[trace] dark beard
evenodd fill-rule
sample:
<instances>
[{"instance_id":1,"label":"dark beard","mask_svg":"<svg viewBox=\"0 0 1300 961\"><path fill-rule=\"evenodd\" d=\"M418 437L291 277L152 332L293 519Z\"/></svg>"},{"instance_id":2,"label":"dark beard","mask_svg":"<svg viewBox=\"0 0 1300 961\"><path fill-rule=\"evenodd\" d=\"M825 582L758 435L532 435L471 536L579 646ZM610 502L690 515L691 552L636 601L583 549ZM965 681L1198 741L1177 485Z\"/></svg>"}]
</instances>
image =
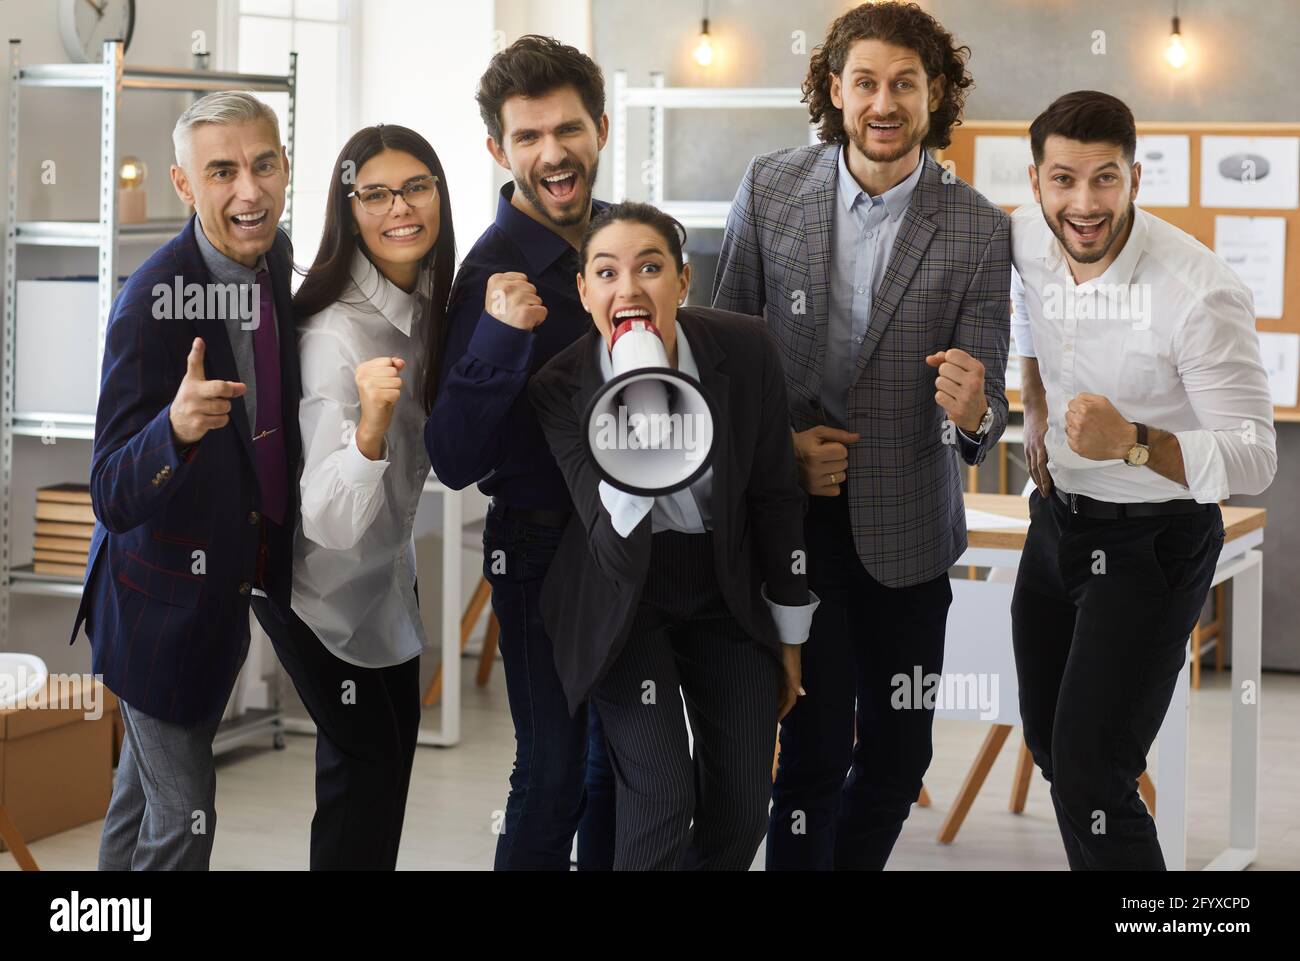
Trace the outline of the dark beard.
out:
<instances>
[{"instance_id":1,"label":"dark beard","mask_svg":"<svg viewBox=\"0 0 1300 961\"><path fill-rule=\"evenodd\" d=\"M887 163L899 160L906 155L925 139L929 132L927 124L926 129L916 131L911 139L901 144L890 153L870 152L867 147L866 141L863 137L861 128L856 127L851 130L846 127L846 135L861 154L874 163Z\"/></svg>"},{"instance_id":2,"label":"dark beard","mask_svg":"<svg viewBox=\"0 0 1300 961\"><path fill-rule=\"evenodd\" d=\"M543 218L554 226L563 228L574 226L583 222L590 212L594 182L598 171L599 157L597 157L589 170L577 167L586 191L585 202L579 206L577 212L559 220L554 218L533 186L528 178L515 177L516 187Z\"/></svg>"},{"instance_id":3,"label":"dark beard","mask_svg":"<svg viewBox=\"0 0 1300 961\"><path fill-rule=\"evenodd\" d=\"M1111 232L1100 252L1085 259L1077 256L1065 238L1065 233L1062 225L1063 217L1056 220L1044 217L1048 226L1063 248L1073 260L1081 264L1090 264L1098 262L1108 254L1117 239L1123 236L1132 218L1134 205L1131 201L1128 207Z\"/></svg>"}]
</instances>

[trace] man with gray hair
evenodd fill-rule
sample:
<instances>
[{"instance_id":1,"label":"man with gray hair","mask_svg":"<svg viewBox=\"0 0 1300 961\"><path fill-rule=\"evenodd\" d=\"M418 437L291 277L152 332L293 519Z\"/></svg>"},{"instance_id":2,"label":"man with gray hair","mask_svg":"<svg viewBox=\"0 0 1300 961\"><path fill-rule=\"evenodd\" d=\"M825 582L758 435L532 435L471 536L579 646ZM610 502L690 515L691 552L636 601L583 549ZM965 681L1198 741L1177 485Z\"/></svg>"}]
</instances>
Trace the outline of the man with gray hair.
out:
<instances>
[{"instance_id":1,"label":"man with gray hair","mask_svg":"<svg viewBox=\"0 0 1300 961\"><path fill-rule=\"evenodd\" d=\"M256 594L258 619L289 618L293 535L297 519L299 373L291 308L292 247L277 225L285 204L290 169L274 112L248 94L220 91L196 101L175 124L172 181L178 196L196 211L185 227L132 274L114 304L105 342L91 471L91 497L97 521L72 642L84 620L96 671L120 700L125 738L101 843L99 869L207 869L215 831L213 739L249 646L249 605Z\"/></svg>"}]
</instances>

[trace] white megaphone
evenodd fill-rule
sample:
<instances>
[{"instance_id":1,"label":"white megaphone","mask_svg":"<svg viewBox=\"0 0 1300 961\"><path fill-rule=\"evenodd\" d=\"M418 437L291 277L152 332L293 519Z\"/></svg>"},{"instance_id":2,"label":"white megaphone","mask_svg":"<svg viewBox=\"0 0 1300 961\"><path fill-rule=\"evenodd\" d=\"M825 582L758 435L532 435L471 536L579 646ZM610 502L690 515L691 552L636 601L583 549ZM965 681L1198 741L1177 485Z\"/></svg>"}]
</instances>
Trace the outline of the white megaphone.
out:
<instances>
[{"instance_id":1,"label":"white megaphone","mask_svg":"<svg viewBox=\"0 0 1300 961\"><path fill-rule=\"evenodd\" d=\"M586 409L585 447L599 475L615 488L634 494L652 496L671 494L692 484L707 471L713 454L714 406L696 379L671 367L659 332L649 319L631 319L617 326L610 341L613 375L595 395Z\"/></svg>"}]
</instances>

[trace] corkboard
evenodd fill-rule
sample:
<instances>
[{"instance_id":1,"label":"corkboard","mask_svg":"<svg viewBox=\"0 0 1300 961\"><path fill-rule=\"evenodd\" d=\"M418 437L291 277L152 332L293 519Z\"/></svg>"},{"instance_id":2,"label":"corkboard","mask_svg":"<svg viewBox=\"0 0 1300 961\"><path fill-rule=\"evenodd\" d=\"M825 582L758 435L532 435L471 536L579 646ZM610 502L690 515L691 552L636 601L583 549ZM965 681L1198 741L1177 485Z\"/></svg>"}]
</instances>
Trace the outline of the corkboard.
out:
<instances>
[{"instance_id":1,"label":"corkboard","mask_svg":"<svg viewBox=\"0 0 1300 961\"><path fill-rule=\"evenodd\" d=\"M1300 123L1200 123L1148 122L1137 124L1138 134L1179 134L1188 136L1190 143L1189 207L1160 207L1143 205L1140 189L1137 202L1144 209L1191 234L1208 247L1214 249L1215 217L1221 215L1258 216L1279 216L1287 220L1283 315L1281 319L1259 318L1256 329L1266 332L1300 333L1300 209L1212 208L1200 206L1201 136L1300 136ZM979 135L1028 136L1029 122L987 121L968 121L952 130L952 142L948 148L935 153L936 159L943 163L951 162L955 174L967 183L974 184L974 140ZM1275 420L1300 422L1300 407L1275 408ZM1008 397L1014 409L1019 409L1018 392L1009 390Z\"/></svg>"}]
</instances>

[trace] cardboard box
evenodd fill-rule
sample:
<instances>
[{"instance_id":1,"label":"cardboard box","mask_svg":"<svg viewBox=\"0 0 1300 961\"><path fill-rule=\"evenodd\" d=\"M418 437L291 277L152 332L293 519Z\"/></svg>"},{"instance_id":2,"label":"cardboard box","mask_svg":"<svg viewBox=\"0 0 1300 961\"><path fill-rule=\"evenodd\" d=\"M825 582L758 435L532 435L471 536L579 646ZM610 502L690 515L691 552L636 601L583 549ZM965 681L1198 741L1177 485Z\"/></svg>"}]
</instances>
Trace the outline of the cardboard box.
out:
<instances>
[{"instance_id":1,"label":"cardboard box","mask_svg":"<svg viewBox=\"0 0 1300 961\"><path fill-rule=\"evenodd\" d=\"M58 685L52 680L35 705L0 711L0 802L26 843L105 817L112 789L115 718L119 711L115 696L98 682L82 678L82 683L94 686L93 694L63 677ZM92 721L85 716L92 703L100 716Z\"/></svg>"}]
</instances>

